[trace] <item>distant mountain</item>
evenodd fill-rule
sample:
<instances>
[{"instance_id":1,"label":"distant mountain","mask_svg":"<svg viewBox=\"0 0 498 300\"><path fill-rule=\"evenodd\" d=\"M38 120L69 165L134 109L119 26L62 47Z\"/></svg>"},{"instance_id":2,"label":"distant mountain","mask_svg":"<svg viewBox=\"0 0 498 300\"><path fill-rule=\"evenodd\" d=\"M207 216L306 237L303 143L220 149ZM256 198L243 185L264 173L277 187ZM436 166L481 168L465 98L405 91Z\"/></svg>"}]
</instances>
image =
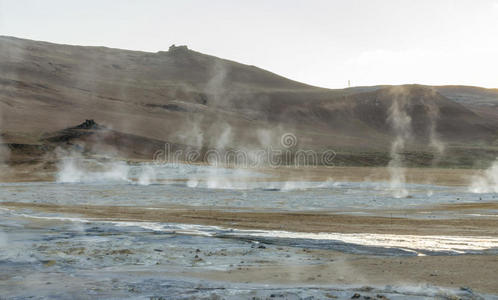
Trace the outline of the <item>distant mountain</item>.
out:
<instances>
[{"instance_id":1,"label":"distant mountain","mask_svg":"<svg viewBox=\"0 0 498 300\"><path fill-rule=\"evenodd\" d=\"M297 147L308 149L332 148L346 156L356 153L387 153L395 136L389 117L394 102L401 101L404 109L411 119L411 138L408 142L408 149L431 153L430 139L436 136L439 141L456 148L480 147L493 154L498 144L498 90L459 86L432 87L419 85L360 87L338 90L320 88L293 81L256 67L242 64L189 50L186 46L173 46L167 51L152 53L106 48L62 45L0 36L0 131L4 133L4 142L37 143L41 135L73 126L91 118L115 131L158 141L166 141L201 148L212 147L255 148L279 144L282 133L291 132L299 139Z\"/></svg>"},{"instance_id":2,"label":"distant mountain","mask_svg":"<svg viewBox=\"0 0 498 300\"><path fill-rule=\"evenodd\" d=\"M462 104L467 105L490 106L498 107L498 89L488 89L470 86L438 86L436 88L439 93L448 98Z\"/></svg>"}]
</instances>

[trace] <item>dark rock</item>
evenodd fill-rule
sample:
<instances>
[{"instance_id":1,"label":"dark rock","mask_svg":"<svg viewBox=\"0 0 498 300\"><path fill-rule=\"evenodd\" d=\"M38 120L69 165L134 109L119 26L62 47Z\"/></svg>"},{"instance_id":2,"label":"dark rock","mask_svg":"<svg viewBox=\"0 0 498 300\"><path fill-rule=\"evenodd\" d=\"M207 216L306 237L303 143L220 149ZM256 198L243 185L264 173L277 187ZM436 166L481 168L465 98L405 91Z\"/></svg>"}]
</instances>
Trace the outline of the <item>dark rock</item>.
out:
<instances>
[{"instance_id":1,"label":"dark rock","mask_svg":"<svg viewBox=\"0 0 498 300\"><path fill-rule=\"evenodd\" d=\"M145 104L145 106L150 107L154 107L161 108L167 110L181 112L189 112L189 109L185 107L181 106L177 104L171 103L167 103L169 104Z\"/></svg>"},{"instance_id":2,"label":"dark rock","mask_svg":"<svg viewBox=\"0 0 498 300\"><path fill-rule=\"evenodd\" d=\"M174 44L169 47L169 52L172 53L183 53L188 52L188 47L185 45L176 46L175 44Z\"/></svg>"},{"instance_id":3,"label":"dark rock","mask_svg":"<svg viewBox=\"0 0 498 300\"><path fill-rule=\"evenodd\" d=\"M83 129L87 130L92 129L104 129L105 127L98 124L92 119L87 119L82 123L70 129Z\"/></svg>"}]
</instances>

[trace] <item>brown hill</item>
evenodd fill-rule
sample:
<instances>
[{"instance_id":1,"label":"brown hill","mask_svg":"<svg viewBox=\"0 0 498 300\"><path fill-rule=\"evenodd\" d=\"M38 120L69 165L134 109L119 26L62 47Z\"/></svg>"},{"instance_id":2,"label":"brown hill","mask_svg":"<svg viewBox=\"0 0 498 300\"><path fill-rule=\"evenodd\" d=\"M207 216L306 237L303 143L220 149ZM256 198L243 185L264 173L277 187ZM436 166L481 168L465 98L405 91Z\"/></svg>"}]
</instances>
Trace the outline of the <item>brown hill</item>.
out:
<instances>
[{"instance_id":1,"label":"brown hill","mask_svg":"<svg viewBox=\"0 0 498 300\"><path fill-rule=\"evenodd\" d=\"M282 133L291 132L298 138L298 147L305 149L333 148L345 163L353 163L356 155L386 157L380 163L385 162L394 134L389 118L392 103L399 100L406 104L403 108L411 118L412 136L407 151L432 153L429 141L434 130L438 139L447 145L464 152L472 146L490 151L489 157L493 157L498 137L498 120L491 110L482 108L482 103L490 103L493 93L474 88L410 86L394 87L384 86L334 90L319 88L292 81L264 70L192 51L183 46L172 46L168 51L152 53L95 47L69 46L0 36L0 94L1 130L4 134L4 142L23 144L42 144L44 134L71 127L86 119L94 119L110 130L155 141L164 141L201 148L218 147L248 148L252 149L279 144Z\"/></svg>"}]
</instances>

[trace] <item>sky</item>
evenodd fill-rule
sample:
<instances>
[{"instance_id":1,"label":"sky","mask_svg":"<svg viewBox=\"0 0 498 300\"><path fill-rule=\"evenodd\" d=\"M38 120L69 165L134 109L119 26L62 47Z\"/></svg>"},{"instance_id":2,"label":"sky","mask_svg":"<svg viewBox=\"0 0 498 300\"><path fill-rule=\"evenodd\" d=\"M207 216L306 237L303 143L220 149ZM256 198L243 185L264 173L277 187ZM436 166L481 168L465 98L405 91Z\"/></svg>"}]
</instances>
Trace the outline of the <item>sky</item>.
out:
<instances>
[{"instance_id":1,"label":"sky","mask_svg":"<svg viewBox=\"0 0 498 300\"><path fill-rule=\"evenodd\" d=\"M103 0L69 1L64 0L0 0L0 35L5 35L66 44L99 46L155 52L168 49L171 44L187 45L190 49L262 68L297 81L328 88L345 88L351 81L351 86L415 83L433 85L456 84L498 88L498 0L323 0L266 0L230 0L163 0L121 1Z\"/></svg>"}]
</instances>

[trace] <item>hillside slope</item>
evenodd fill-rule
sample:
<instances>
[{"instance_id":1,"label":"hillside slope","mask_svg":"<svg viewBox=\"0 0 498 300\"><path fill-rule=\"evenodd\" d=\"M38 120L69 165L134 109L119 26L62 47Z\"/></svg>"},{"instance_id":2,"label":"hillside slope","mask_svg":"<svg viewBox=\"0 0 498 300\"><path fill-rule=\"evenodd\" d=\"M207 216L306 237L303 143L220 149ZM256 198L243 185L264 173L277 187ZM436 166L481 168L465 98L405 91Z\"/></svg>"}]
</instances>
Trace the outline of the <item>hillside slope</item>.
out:
<instances>
[{"instance_id":1,"label":"hillside slope","mask_svg":"<svg viewBox=\"0 0 498 300\"><path fill-rule=\"evenodd\" d=\"M298 138L298 147L304 149L333 148L339 153L387 153L396 134L391 121L393 103L402 102L403 108L410 117L410 137L406 146L414 151L433 151L429 141L435 137L441 142L452 147L496 147L498 138L498 119L490 107L494 107L495 91L464 87L431 87L414 85L397 87L385 86L331 90L311 86L290 80L264 70L192 51L183 46L172 46L169 50L153 53L96 47L70 46L0 36L0 131L4 133L4 142L20 143L38 141L42 135L73 126L86 119L92 119L116 131L158 141L165 141L201 148L213 147L256 148L278 145L282 134L290 132Z\"/></svg>"}]
</instances>

